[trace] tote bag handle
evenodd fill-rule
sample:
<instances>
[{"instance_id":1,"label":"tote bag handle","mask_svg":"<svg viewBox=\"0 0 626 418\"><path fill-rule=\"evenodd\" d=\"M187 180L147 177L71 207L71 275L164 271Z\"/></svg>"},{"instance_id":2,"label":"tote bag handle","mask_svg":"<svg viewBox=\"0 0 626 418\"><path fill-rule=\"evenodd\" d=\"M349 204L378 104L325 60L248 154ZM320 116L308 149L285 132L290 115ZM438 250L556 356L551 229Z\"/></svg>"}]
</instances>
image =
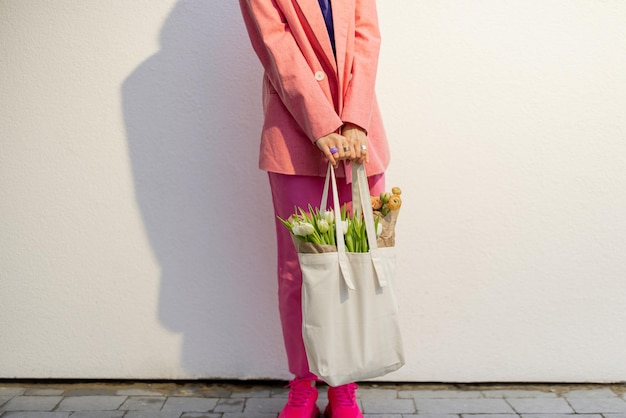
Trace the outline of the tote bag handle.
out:
<instances>
[{"instance_id":1,"label":"tote bag handle","mask_svg":"<svg viewBox=\"0 0 626 418\"><path fill-rule=\"evenodd\" d=\"M377 239L371 204L369 187L364 165L352 163L352 186L353 208L356 216L362 213L364 217L365 227L370 248L368 253L375 270L379 286L386 287L388 282L385 276L384 270L377 245ZM335 172L333 166L329 163L320 206L320 210L327 207L328 199L329 185L332 186L335 220L335 228L337 236L336 242L337 246L340 269L344 280L348 288L352 290L356 289L351 276L350 264L346 254L345 243L343 237L344 234L338 195Z\"/></svg>"},{"instance_id":2,"label":"tote bag handle","mask_svg":"<svg viewBox=\"0 0 626 418\"><path fill-rule=\"evenodd\" d=\"M320 210L327 210L321 208L327 208L328 201L329 181L332 186L332 194L333 198L335 222L335 229L337 237L336 242L338 253L338 260L341 273L345 283L349 289L353 290L357 289L352 281L348 258L346 254L344 238L343 224L341 220L341 213L338 194L336 178L333 166L329 163L320 206Z\"/></svg>"},{"instance_id":3,"label":"tote bag handle","mask_svg":"<svg viewBox=\"0 0 626 418\"><path fill-rule=\"evenodd\" d=\"M369 245L369 254L375 270L378 281L379 287L386 287L388 283L382 261L381 262L380 252L377 245L377 235L374 220L371 202L369 186L364 164L356 164L352 163L352 175L353 183L352 187L353 209L356 215L362 213L364 218L366 231Z\"/></svg>"}]
</instances>

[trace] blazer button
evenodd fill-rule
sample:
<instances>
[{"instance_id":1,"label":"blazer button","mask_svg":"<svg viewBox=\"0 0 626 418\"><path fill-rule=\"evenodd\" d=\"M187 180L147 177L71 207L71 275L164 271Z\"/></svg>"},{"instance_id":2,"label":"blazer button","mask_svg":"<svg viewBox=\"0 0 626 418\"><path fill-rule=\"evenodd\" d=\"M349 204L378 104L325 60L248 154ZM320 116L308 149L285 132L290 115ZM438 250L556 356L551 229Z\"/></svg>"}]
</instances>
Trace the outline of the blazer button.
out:
<instances>
[{"instance_id":1,"label":"blazer button","mask_svg":"<svg viewBox=\"0 0 626 418\"><path fill-rule=\"evenodd\" d=\"M325 76L325 73L322 71L317 71L315 74L315 78L317 81L321 81L324 80Z\"/></svg>"}]
</instances>

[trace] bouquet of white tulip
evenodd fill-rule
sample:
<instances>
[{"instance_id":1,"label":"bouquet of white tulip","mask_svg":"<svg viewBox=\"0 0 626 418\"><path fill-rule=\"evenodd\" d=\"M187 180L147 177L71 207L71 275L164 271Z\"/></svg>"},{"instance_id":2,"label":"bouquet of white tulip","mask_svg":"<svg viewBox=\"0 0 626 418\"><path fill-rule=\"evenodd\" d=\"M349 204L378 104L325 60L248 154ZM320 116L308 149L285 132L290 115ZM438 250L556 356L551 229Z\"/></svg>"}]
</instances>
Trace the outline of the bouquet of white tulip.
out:
<instances>
[{"instance_id":1,"label":"bouquet of white tulip","mask_svg":"<svg viewBox=\"0 0 626 418\"><path fill-rule=\"evenodd\" d=\"M335 212L331 210L320 210L309 205L308 212L300 208L295 208L294 213L287 220L278 218L291 233L298 252L307 253L336 252ZM401 192L398 187L394 187L391 193L385 191L378 196L371 196L372 209L374 210L374 224L379 247L394 246L395 221L402 202L400 196ZM362 214L355 216L351 208L351 204L344 204L341 209L340 217L344 234L343 238L348 252L368 252L370 247L365 229L365 223Z\"/></svg>"}]
</instances>

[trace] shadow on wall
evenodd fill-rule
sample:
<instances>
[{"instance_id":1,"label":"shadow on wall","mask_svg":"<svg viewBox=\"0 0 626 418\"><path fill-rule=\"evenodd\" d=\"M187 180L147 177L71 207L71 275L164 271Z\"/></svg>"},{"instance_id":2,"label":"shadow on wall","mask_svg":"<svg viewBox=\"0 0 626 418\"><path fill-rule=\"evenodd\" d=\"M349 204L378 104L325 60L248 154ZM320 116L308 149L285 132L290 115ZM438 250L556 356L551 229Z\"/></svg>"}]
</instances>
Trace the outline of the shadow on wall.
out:
<instances>
[{"instance_id":1,"label":"shadow on wall","mask_svg":"<svg viewBox=\"0 0 626 418\"><path fill-rule=\"evenodd\" d=\"M281 339L275 299L274 231L269 190L265 174L257 169L258 139L261 123L260 90L260 67L253 56L244 28L237 2L209 2L202 0L180 0L172 10L160 33L161 49L136 68L125 81L122 88L123 107L137 200L151 245L161 269L158 319L168 330L183 334L182 363L186 376L162 376L191 378L266 377L258 368L260 347L267 347L268 352L281 352ZM266 368L270 371L273 365L266 360Z\"/></svg>"}]
</instances>

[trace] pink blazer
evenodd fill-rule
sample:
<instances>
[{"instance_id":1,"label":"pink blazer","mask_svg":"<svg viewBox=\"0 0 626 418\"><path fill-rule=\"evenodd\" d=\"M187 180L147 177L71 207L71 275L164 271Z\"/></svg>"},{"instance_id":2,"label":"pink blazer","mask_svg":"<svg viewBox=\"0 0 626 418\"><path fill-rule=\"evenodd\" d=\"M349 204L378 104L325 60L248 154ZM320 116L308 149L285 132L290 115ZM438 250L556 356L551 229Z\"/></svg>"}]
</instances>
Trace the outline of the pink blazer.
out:
<instances>
[{"instance_id":1,"label":"pink blazer","mask_svg":"<svg viewBox=\"0 0 626 418\"><path fill-rule=\"evenodd\" d=\"M259 167L264 170L286 174L325 176L328 162L314 143L320 137L339 130L344 122L353 123L367 130L370 161L366 168L369 175L382 173L389 163L389 150L375 94L375 83L380 43L380 37L375 0L333 0L332 7L335 35L336 55L335 59L326 27L317 0L239 0L243 16L252 45L264 68L263 87L263 108L265 116L260 147Z\"/></svg>"}]
</instances>

